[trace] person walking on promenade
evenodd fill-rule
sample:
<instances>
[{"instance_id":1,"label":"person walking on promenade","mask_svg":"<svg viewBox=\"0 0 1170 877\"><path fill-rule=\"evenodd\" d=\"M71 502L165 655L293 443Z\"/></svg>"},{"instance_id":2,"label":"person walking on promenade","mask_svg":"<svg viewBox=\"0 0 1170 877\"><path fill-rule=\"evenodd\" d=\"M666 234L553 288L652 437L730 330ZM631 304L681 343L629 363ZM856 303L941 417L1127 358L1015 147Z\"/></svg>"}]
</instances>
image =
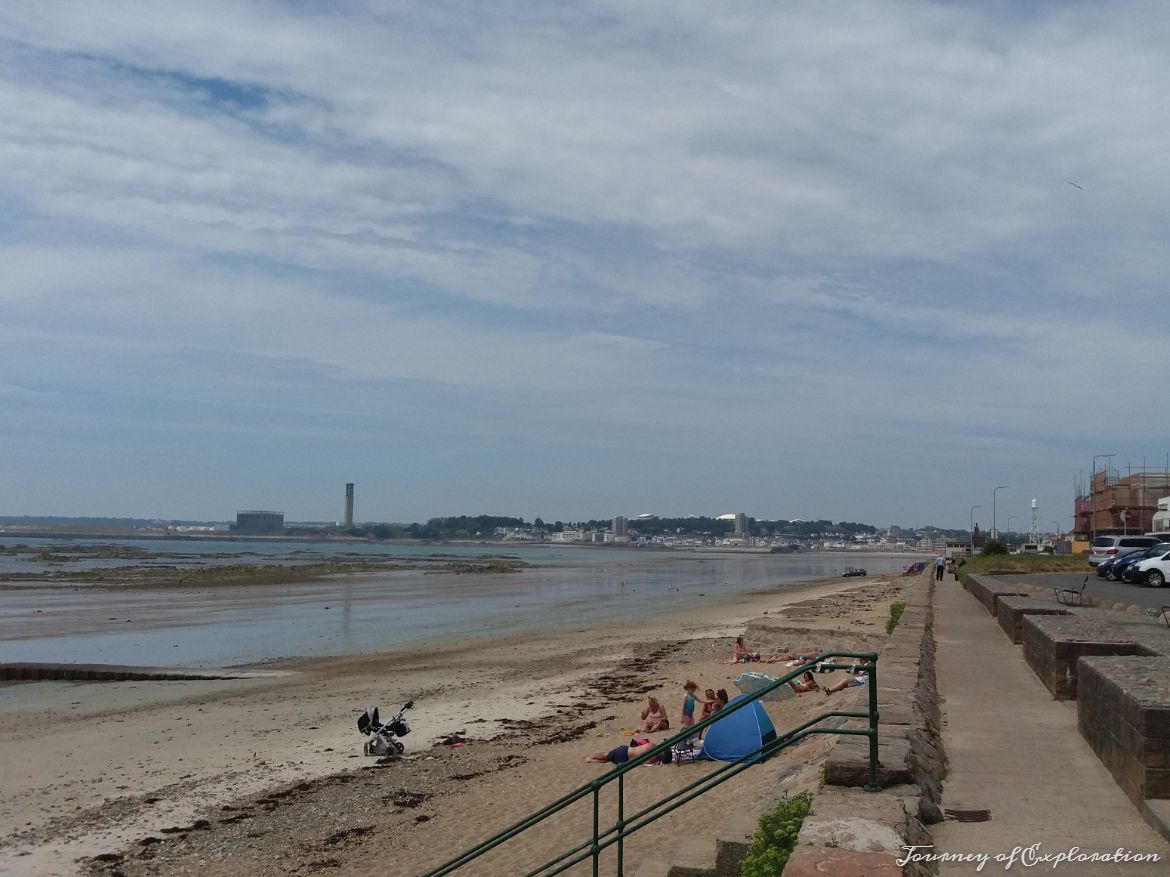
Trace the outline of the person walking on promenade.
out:
<instances>
[{"instance_id":1,"label":"person walking on promenade","mask_svg":"<svg viewBox=\"0 0 1170 877\"><path fill-rule=\"evenodd\" d=\"M945 556L939 555L935 561L935 577L936 581L942 581L946 564Z\"/></svg>"}]
</instances>

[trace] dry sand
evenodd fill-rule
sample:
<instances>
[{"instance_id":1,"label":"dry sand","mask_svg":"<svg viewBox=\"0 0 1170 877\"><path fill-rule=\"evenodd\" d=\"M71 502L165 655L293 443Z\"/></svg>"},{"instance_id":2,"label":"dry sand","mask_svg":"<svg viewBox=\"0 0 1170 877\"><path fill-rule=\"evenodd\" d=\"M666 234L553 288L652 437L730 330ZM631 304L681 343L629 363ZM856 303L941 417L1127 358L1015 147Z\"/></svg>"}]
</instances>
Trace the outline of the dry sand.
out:
<instances>
[{"instance_id":1,"label":"dry sand","mask_svg":"<svg viewBox=\"0 0 1170 877\"><path fill-rule=\"evenodd\" d=\"M812 600L787 627L811 631L760 645L801 647L849 640L848 632L878 636L902 582L874 578L833 580L712 601L700 615L690 611L592 629L416 647L381 654L284 663L285 676L209 682L31 683L0 688L0 874L68 875L88 871L131 874L368 874L373 861L381 874L419 874L604 771L606 766L583 764L585 755L626 742L647 693L658 695L676 719L686 678L736 694L731 679L745 668L726 665L731 640L754 617L774 618L786 604ZM817 762L831 738L811 739L672 814L627 841L627 863L662 858L685 842L711 842L720 814L741 807L757 813L775 796L778 777ZM513 842L465 870L476 875L520 873L580 839L590 823L578 804L575 812ZM416 699L407 758L381 766L362 756L355 718L366 705L379 704L387 714L408 698ZM647 802L711 769L701 765L638 769L627 783L627 808ZM779 729L823 709L824 696L812 694L767 706ZM457 732L469 742L459 748L434 743Z\"/></svg>"}]
</instances>

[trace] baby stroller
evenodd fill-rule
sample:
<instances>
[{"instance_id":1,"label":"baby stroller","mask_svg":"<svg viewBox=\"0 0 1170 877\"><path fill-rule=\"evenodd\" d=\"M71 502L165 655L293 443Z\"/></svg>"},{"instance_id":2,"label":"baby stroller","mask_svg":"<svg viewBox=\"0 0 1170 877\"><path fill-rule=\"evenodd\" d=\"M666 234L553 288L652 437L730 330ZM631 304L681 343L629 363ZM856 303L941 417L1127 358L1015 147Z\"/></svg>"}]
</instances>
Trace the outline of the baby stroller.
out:
<instances>
[{"instance_id":1,"label":"baby stroller","mask_svg":"<svg viewBox=\"0 0 1170 877\"><path fill-rule=\"evenodd\" d=\"M378 707L371 707L358 717L357 725L360 732L371 737L363 744L363 753L368 756L397 756L403 754L405 746L396 738L403 737L411 731L404 717L405 711L415 706L412 699L387 723L380 723Z\"/></svg>"}]
</instances>

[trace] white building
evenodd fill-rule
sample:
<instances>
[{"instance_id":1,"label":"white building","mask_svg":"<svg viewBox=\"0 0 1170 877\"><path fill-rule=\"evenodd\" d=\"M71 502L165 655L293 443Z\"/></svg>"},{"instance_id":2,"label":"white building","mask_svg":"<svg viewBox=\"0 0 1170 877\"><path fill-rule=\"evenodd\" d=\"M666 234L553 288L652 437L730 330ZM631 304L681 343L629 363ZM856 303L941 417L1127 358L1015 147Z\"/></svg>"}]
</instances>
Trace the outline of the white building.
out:
<instances>
[{"instance_id":1,"label":"white building","mask_svg":"<svg viewBox=\"0 0 1170 877\"><path fill-rule=\"evenodd\" d=\"M1170 497L1164 497L1157 500L1157 510L1153 516L1152 521L1152 532L1159 534L1165 534L1170 535Z\"/></svg>"}]
</instances>

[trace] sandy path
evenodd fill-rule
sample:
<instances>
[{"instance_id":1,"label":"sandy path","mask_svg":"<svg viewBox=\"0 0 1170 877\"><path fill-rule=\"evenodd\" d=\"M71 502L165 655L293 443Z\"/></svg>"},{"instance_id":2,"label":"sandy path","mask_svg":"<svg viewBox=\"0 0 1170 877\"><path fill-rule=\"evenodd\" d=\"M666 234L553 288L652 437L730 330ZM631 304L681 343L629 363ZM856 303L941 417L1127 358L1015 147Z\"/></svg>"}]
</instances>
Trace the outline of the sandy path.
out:
<instances>
[{"instance_id":1,"label":"sandy path","mask_svg":"<svg viewBox=\"0 0 1170 877\"><path fill-rule=\"evenodd\" d=\"M581 761L590 750L613 747L634 723L642 690L602 702L586 683L651 648L655 655L643 681L676 713L682 680L692 675L704 687L728 687L736 668L725 665L727 637L742 632L746 621L789 604L857 588L865 580L834 580L711 602L700 618L692 611L591 629L445 645L374 655L287 663L287 677L210 682L40 683L0 688L0 788L0 874L77 874L79 857L110 853L205 817L227 802L246 800L277 786L316 790L313 781L366 765L354 723L358 710L374 702L386 709L414 697L411 771L435 774L425 793L443 804L423 814L383 793L375 801L347 799L344 783L321 782L322 792L272 799L292 806L301 797L309 808L299 822L281 811L289 836L283 839L277 826L261 833L239 821L240 833L207 832L207 840L222 847L196 852L196 835L179 831L134 863L142 873L312 873L314 861L339 873L368 872L366 853L372 849L389 874L414 873L598 773ZM579 738L546 746L533 742L548 735L549 722L539 722L515 740L427 750L436 739L459 730L482 742L520 721L552 716L559 726L598 722ZM834 622L879 630L891 596L873 602L841 601ZM649 779L634 799L682 775L672 768L641 771ZM531 838L519 847L535 857L559 843L565 832L553 830L546 841ZM692 806L671 817L677 830L696 831ZM772 786L763 781L756 791L721 792L731 807L736 796L770 796ZM392 784L411 772L379 770L358 772ZM474 868L475 874L516 873L511 862ZM630 854L657 855L654 842L637 838ZM803 697L771 708L802 711L810 702ZM779 758L759 773L784 769ZM777 725L792 724L790 716L776 715Z\"/></svg>"}]
</instances>

